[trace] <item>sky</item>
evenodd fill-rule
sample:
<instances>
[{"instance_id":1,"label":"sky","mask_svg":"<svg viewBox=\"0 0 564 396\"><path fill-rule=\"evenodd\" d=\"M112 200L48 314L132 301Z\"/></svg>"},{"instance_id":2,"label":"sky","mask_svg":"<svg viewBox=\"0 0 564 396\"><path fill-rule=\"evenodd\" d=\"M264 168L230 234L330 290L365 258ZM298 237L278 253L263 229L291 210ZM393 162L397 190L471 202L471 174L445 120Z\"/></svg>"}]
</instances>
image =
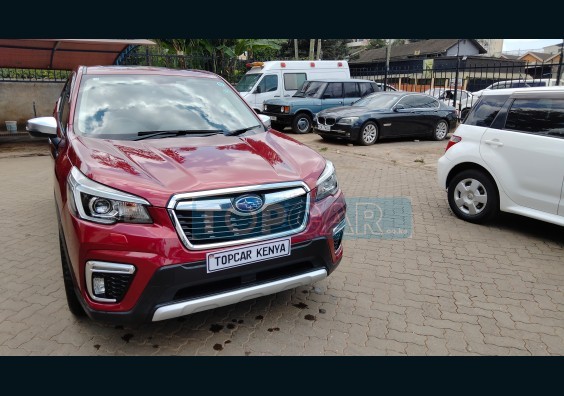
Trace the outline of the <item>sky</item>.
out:
<instances>
[{"instance_id":1,"label":"sky","mask_svg":"<svg viewBox=\"0 0 564 396\"><path fill-rule=\"evenodd\" d=\"M504 39L503 46L503 51L525 50L532 49L539 49L551 45L562 43L562 39Z\"/></svg>"}]
</instances>

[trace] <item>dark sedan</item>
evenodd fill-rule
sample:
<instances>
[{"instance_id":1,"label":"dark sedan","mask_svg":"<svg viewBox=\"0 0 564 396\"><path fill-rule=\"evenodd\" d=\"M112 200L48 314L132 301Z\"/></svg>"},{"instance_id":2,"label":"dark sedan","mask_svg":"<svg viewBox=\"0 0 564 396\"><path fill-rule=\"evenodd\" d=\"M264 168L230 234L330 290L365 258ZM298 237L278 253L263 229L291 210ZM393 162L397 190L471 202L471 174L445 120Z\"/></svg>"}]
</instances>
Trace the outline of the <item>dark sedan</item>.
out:
<instances>
[{"instance_id":1,"label":"dark sedan","mask_svg":"<svg viewBox=\"0 0 564 396\"><path fill-rule=\"evenodd\" d=\"M367 96L356 102L351 106L337 107L321 111L317 114L315 132L325 139L330 140L339 138L357 142L362 145L370 145L382 138L409 137L429 137L435 140L444 140L448 133L457 127L456 109L441 102L429 95L409 92L379 92Z\"/></svg>"}]
</instances>

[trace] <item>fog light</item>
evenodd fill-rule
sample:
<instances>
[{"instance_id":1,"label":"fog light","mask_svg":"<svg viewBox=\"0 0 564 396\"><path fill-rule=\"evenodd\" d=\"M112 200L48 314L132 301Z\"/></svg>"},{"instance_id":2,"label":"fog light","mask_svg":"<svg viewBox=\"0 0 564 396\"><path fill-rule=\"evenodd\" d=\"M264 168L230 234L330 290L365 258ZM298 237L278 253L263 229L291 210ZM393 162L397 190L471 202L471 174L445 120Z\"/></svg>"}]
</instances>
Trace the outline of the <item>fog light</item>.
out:
<instances>
[{"instance_id":1,"label":"fog light","mask_svg":"<svg viewBox=\"0 0 564 396\"><path fill-rule=\"evenodd\" d=\"M103 277L98 277L94 276L92 282L93 280L93 286L94 294L99 296L103 296L105 293L105 282Z\"/></svg>"},{"instance_id":2,"label":"fog light","mask_svg":"<svg viewBox=\"0 0 564 396\"><path fill-rule=\"evenodd\" d=\"M340 249L342 245L342 241L344 233L344 229L346 224L346 219L343 219L333 230L333 243L334 251L336 252Z\"/></svg>"}]
</instances>

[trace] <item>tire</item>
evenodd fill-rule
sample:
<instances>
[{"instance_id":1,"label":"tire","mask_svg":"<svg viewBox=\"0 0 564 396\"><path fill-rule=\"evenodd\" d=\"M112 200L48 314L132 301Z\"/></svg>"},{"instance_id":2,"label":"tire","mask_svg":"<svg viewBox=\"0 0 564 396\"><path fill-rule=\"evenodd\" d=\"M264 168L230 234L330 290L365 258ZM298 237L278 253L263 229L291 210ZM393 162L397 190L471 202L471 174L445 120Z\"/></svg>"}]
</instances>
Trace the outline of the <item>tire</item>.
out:
<instances>
[{"instance_id":1,"label":"tire","mask_svg":"<svg viewBox=\"0 0 564 396\"><path fill-rule=\"evenodd\" d=\"M271 128L281 132L284 130L285 126L284 124L273 122L271 122Z\"/></svg>"},{"instance_id":2,"label":"tire","mask_svg":"<svg viewBox=\"0 0 564 396\"><path fill-rule=\"evenodd\" d=\"M78 317L84 317L86 314L76 294L70 270L68 261L67 261L65 249L63 243L63 238L61 232L59 232L60 254L61 258L63 278L67 303L69 309L72 314Z\"/></svg>"},{"instance_id":3,"label":"tire","mask_svg":"<svg viewBox=\"0 0 564 396\"><path fill-rule=\"evenodd\" d=\"M482 171L472 169L463 171L454 176L450 182L448 188L448 198L449 206L456 216L463 220L474 223L484 223L493 219L499 213L499 194L494 181Z\"/></svg>"},{"instance_id":4,"label":"tire","mask_svg":"<svg viewBox=\"0 0 564 396\"><path fill-rule=\"evenodd\" d=\"M298 113L294 118L292 122L292 129L295 133L299 134L303 134L310 133L312 130L313 125L311 116L306 113Z\"/></svg>"},{"instance_id":5,"label":"tire","mask_svg":"<svg viewBox=\"0 0 564 396\"><path fill-rule=\"evenodd\" d=\"M437 120L433 133L433 139L437 141L443 140L447 137L449 129L449 125L447 121L443 119L442 119L438 121Z\"/></svg>"},{"instance_id":6,"label":"tire","mask_svg":"<svg viewBox=\"0 0 564 396\"><path fill-rule=\"evenodd\" d=\"M359 144L366 146L374 144L378 139L378 125L371 121L367 121L361 128L359 133L358 140Z\"/></svg>"}]
</instances>

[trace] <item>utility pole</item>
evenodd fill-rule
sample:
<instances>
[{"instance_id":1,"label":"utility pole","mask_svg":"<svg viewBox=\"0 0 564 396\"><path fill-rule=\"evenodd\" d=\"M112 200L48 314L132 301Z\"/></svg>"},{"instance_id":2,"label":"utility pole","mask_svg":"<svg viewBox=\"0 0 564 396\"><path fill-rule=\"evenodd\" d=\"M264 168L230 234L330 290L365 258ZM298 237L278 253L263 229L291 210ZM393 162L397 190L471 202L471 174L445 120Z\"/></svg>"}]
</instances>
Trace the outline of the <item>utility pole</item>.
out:
<instances>
[{"instance_id":1,"label":"utility pole","mask_svg":"<svg viewBox=\"0 0 564 396\"><path fill-rule=\"evenodd\" d=\"M320 60L321 60L322 51L321 50L321 39L318 39L317 46L317 59Z\"/></svg>"},{"instance_id":2,"label":"utility pole","mask_svg":"<svg viewBox=\"0 0 564 396\"><path fill-rule=\"evenodd\" d=\"M384 91L387 91L388 80L389 66L390 58L391 54L391 50L393 39L388 39L388 43L386 47L386 63L385 74L384 87Z\"/></svg>"},{"instance_id":3,"label":"utility pole","mask_svg":"<svg viewBox=\"0 0 564 396\"><path fill-rule=\"evenodd\" d=\"M299 59L298 48L298 39L294 39L294 50L295 60L298 60Z\"/></svg>"},{"instance_id":4,"label":"utility pole","mask_svg":"<svg viewBox=\"0 0 564 396\"><path fill-rule=\"evenodd\" d=\"M560 85L560 81L562 76L562 68L564 52L564 39L563 39L561 44L560 53L559 65L557 71L557 76L556 85Z\"/></svg>"},{"instance_id":5,"label":"utility pole","mask_svg":"<svg viewBox=\"0 0 564 396\"><path fill-rule=\"evenodd\" d=\"M314 60L315 41L315 39L310 39L309 57L309 60Z\"/></svg>"}]
</instances>

